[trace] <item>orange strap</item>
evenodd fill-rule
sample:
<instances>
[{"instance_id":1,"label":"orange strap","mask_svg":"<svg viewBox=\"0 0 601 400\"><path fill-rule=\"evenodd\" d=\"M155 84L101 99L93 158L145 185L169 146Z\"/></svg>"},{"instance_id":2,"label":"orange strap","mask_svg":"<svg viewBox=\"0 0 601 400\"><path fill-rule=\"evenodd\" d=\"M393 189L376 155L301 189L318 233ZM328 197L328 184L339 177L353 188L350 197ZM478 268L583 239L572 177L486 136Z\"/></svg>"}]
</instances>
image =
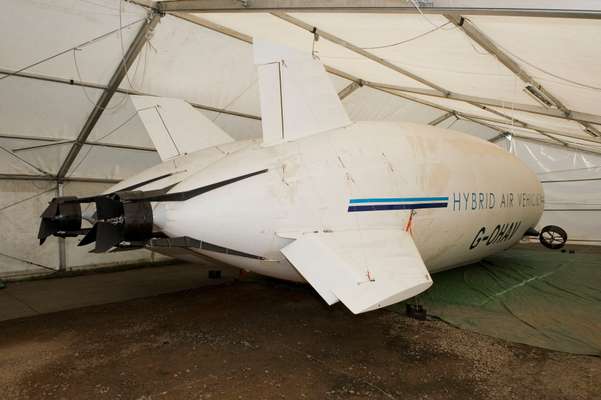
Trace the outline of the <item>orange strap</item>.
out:
<instances>
[{"instance_id":1,"label":"orange strap","mask_svg":"<svg viewBox=\"0 0 601 400\"><path fill-rule=\"evenodd\" d=\"M413 216L415 213L416 212L412 209L410 213L410 216L408 221L405 227L405 231L409 232L412 234L413 234L412 230L413 220Z\"/></svg>"}]
</instances>

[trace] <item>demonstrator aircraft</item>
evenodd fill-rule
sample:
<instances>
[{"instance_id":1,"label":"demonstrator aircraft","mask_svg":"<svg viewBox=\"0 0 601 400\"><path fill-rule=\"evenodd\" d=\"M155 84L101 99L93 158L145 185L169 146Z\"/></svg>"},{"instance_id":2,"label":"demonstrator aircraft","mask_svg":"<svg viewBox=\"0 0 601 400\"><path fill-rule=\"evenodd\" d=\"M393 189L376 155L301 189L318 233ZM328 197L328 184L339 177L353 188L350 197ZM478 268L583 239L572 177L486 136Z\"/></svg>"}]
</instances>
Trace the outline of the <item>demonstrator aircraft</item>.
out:
<instances>
[{"instance_id":1,"label":"demonstrator aircraft","mask_svg":"<svg viewBox=\"0 0 601 400\"><path fill-rule=\"evenodd\" d=\"M254 46L260 93L263 139L236 141L183 100L143 96L130 97L163 162L125 180L96 197L55 197L43 214L38 237L42 243L48 236L84 236L79 245L95 244L94 252L145 248L186 260L210 259L269 276L294 281L307 281L329 305L341 300L353 313L365 312L410 298L432 286L431 273L470 263L512 246L535 227L543 211L544 197L542 187L536 176L517 158L493 144L468 135L431 126L407 123L350 121L321 63L308 54L256 39ZM82 204L93 203L96 211L82 213ZM91 228L82 228L82 219L92 223Z\"/></svg>"}]
</instances>

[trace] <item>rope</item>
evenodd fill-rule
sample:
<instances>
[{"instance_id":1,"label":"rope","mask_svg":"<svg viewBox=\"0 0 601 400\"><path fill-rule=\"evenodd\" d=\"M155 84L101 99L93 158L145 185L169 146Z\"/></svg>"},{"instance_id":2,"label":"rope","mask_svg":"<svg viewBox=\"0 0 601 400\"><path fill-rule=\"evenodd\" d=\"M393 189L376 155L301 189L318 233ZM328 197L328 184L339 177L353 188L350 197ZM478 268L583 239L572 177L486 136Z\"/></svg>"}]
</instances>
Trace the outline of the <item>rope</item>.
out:
<instances>
[{"instance_id":1,"label":"rope","mask_svg":"<svg viewBox=\"0 0 601 400\"><path fill-rule=\"evenodd\" d=\"M40 264L24 259L6 254L4 253L0 253L0 256L2 256L21 262L31 265L32 265L45 269L55 272L57 271L56 269Z\"/></svg>"},{"instance_id":2,"label":"rope","mask_svg":"<svg viewBox=\"0 0 601 400\"><path fill-rule=\"evenodd\" d=\"M361 49L366 50L372 50L377 49L388 48L397 46L408 43L428 35L444 27L445 26L450 24L452 22L448 22L444 24L443 24L423 33L417 35L408 39L400 41L395 43L384 45L375 46L369 47L361 47Z\"/></svg>"},{"instance_id":3,"label":"rope","mask_svg":"<svg viewBox=\"0 0 601 400\"><path fill-rule=\"evenodd\" d=\"M149 106L136 111L129 116L126 120L110 131L96 140L97 142L101 141L111 135L131 121L139 112L149 109L153 109L155 106ZM69 175L71 177L77 170L81 165L87 158L95 146L89 146L88 150L78 163L75 166Z\"/></svg>"},{"instance_id":4,"label":"rope","mask_svg":"<svg viewBox=\"0 0 601 400\"><path fill-rule=\"evenodd\" d=\"M51 174L46 171L45 171L38 167L21 157L17 155L13 152L0 145L0 149L6 152L10 155L14 157L27 165L33 168L44 175L50 176Z\"/></svg>"},{"instance_id":5,"label":"rope","mask_svg":"<svg viewBox=\"0 0 601 400\"><path fill-rule=\"evenodd\" d=\"M55 185L54 187L26 198L24 199L19 200L9 204L1 208L0 207L0 212L2 212L7 209L22 203L26 201L31 200L49 192L54 191L58 188Z\"/></svg>"},{"instance_id":6,"label":"rope","mask_svg":"<svg viewBox=\"0 0 601 400\"><path fill-rule=\"evenodd\" d=\"M117 29L111 31L79 44L68 49L59 52L55 54L40 60L0 77L0 80L13 76L40 64L72 51L76 49L80 49L84 47L88 46L113 34L119 30ZM147 18L143 18L132 22L126 25L121 28L122 29L126 28L145 20Z\"/></svg>"}]
</instances>

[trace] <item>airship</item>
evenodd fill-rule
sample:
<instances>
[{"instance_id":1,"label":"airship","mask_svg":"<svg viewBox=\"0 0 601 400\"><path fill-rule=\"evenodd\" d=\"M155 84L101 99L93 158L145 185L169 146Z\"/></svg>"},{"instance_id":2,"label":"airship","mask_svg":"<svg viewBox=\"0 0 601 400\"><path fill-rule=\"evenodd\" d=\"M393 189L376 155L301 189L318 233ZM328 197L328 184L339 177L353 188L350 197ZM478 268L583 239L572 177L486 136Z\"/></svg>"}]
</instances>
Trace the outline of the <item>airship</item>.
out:
<instances>
[{"instance_id":1,"label":"airship","mask_svg":"<svg viewBox=\"0 0 601 400\"><path fill-rule=\"evenodd\" d=\"M511 246L533 231L544 209L544 192L538 179L519 159L493 144L470 135L426 125L391 122L351 122L322 64L313 55L258 39L253 45L258 74L262 123L262 139L237 141L183 100L145 96L129 96L163 162L121 182L100 195L84 197L56 197L42 215L38 236L41 244L49 236L82 236L79 246L94 245L93 253L144 248L188 261L209 260L285 280L309 283L328 305L341 301L353 314L371 311L415 296L432 286L432 273L472 263ZM560 247L563 237L545 242L550 247ZM558 235L551 227L540 235Z\"/></svg>"}]
</instances>

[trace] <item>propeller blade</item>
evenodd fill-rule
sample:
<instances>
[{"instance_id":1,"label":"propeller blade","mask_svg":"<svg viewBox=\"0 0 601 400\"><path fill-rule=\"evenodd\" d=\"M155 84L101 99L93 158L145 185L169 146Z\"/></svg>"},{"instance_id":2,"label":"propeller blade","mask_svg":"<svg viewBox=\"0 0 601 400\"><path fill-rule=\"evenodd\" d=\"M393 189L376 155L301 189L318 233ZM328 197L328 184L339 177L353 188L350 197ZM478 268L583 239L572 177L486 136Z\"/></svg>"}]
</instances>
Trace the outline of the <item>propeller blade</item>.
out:
<instances>
[{"instance_id":1,"label":"propeller blade","mask_svg":"<svg viewBox=\"0 0 601 400\"><path fill-rule=\"evenodd\" d=\"M83 246L91 243L95 241L96 241L97 233L97 224L94 224L94 225L87 233L82 239L79 243L78 246Z\"/></svg>"},{"instance_id":2,"label":"propeller blade","mask_svg":"<svg viewBox=\"0 0 601 400\"><path fill-rule=\"evenodd\" d=\"M113 247L123 241L123 237L122 226L118 226L110 223L104 222L98 222L95 226L97 230L96 235L96 246L93 252L96 253L100 253L105 252Z\"/></svg>"},{"instance_id":3,"label":"propeller blade","mask_svg":"<svg viewBox=\"0 0 601 400\"><path fill-rule=\"evenodd\" d=\"M41 221L39 231L37 236L40 242L40 245L44 243L48 236L53 235L51 234L55 231L55 227L52 221L48 219L44 218Z\"/></svg>"},{"instance_id":4,"label":"propeller blade","mask_svg":"<svg viewBox=\"0 0 601 400\"><path fill-rule=\"evenodd\" d=\"M96 207L97 219L108 219L118 217L123 215L123 206L121 202L117 200L112 199L108 197L98 197L96 200Z\"/></svg>"},{"instance_id":5,"label":"propeller blade","mask_svg":"<svg viewBox=\"0 0 601 400\"><path fill-rule=\"evenodd\" d=\"M57 215L58 211L58 203L56 199L53 199L49 204L47 208L44 211L41 216L43 218L51 218Z\"/></svg>"}]
</instances>

